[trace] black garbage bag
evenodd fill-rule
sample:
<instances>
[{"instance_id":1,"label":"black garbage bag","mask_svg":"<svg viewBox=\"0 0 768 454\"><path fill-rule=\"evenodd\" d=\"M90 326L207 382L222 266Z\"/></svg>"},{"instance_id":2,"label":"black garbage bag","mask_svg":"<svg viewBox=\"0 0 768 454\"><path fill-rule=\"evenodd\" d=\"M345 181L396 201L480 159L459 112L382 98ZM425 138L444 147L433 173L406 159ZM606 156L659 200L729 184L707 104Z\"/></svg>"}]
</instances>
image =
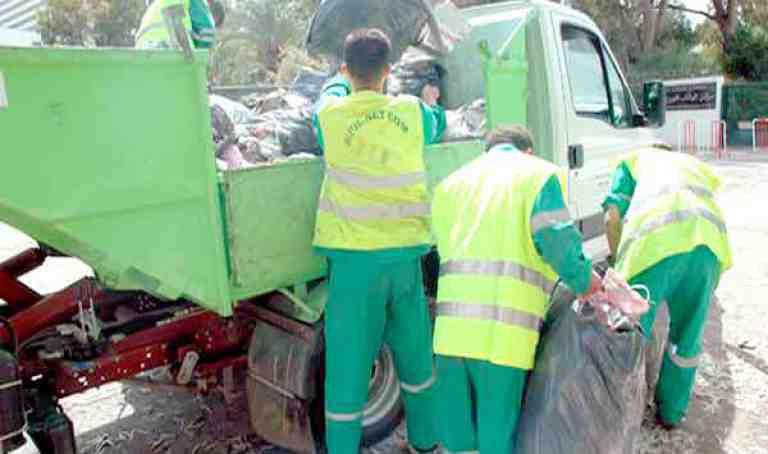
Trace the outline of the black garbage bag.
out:
<instances>
[{"instance_id":1,"label":"black garbage bag","mask_svg":"<svg viewBox=\"0 0 768 454\"><path fill-rule=\"evenodd\" d=\"M317 100L321 93L323 87L329 76L327 73L304 67L300 69L291 86L291 91L308 99L313 102Z\"/></svg>"},{"instance_id":2,"label":"black garbage bag","mask_svg":"<svg viewBox=\"0 0 768 454\"><path fill-rule=\"evenodd\" d=\"M252 162L261 162L277 160L298 154L320 155L320 150L312 122L312 112L310 108L289 108L269 111L255 117L253 122L247 126L252 129L261 131L258 139L251 140L245 158Z\"/></svg>"},{"instance_id":3,"label":"black garbage bag","mask_svg":"<svg viewBox=\"0 0 768 454\"><path fill-rule=\"evenodd\" d=\"M378 28L387 33L392 42L391 64L397 62L408 47L418 42L430 15L429 11L423 0L324 0L312 20L306 41L307 49L310 54L320 54L334 57L341 61L344 41L348 34L357 28Z\"/></svg>"},{"instance_id":4,"label":"black garbage bag","mask_svg":"<svg viewBox=\"0 0 768 454\"><path fill-rule=\"evenodd\" d=\"M442 75L442 70L433 57L417 49L413 48L405 52L400 61L394 65L387 80L386 89L387 94L394 95L406 94L419 97L422 93L423 87L429 84L440 87L440 82Z\"/></svg>"},{"instance_id":5,"label":"black garbage bag","mask_svg":"<svg viewBox=\"0 0 768 454\"><path fill-rule=\"evenodd\" d=\"M615 332L598 322L591 307L586 305L577 313L569 302L574 298L556 298L550 311L537 353L535 368L529 379L518 431L518 452L529 454L568 454L579 453L602 454L630 454L635 452L645 404L645 362L643 337L638 328L622 332Z\"/></svg>"}]
</instances>

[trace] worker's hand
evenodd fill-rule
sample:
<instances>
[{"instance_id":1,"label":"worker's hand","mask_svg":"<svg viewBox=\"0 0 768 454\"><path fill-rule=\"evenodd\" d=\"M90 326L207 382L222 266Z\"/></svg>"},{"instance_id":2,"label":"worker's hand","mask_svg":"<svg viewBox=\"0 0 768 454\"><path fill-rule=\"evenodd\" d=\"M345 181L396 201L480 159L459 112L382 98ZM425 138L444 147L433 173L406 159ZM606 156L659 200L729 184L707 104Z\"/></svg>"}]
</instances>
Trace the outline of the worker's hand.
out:
<instances>
[{"instance_id":1,"label":"worker's hand","mask_svg":"<svg viewBox=\"0 0 768 454\"><path fill-rule=\"evenodd\" d=\"M603 291L602 278L598 275L596 271L593 270L592 273L589 288L586 293L580 295L580 299L587 299L596 293Z\"/></svg>"},{"instance_id":2,"label":"worker's hand","mask_svg":"<svg viewBox=\"0 0 768 454\"><path fill-rule=\"evenodd\" d=\"M441 95L440 90L437 86L426 84L422 90L421 97L422 101L429 106L435 106Z\"/></svg>"}]
</instances>

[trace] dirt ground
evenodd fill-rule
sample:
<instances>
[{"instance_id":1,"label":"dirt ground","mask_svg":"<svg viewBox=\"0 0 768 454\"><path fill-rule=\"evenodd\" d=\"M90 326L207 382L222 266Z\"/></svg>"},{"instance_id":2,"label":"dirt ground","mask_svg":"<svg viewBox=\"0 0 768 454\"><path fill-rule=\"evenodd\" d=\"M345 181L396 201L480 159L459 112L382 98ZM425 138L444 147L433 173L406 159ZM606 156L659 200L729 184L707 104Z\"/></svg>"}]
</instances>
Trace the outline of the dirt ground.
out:
<instances>
[{"instance_id":1,"label":"dirt ground","mask_svg":"<svg viewBox=\"0 0 768 454\"><path fill-rule=\"evenodd\" d=\"M768 337L765 330L768 308L762 299L768 292L768 213L765 200L768 195L768 156L756 156L748 152L737 152L733 160L712 162L725 184L719 199L726 213L736 266L722 278L706 332L705 351L689 418L680 430L666 433L653 425L649 413L642 432L638 454L696 453L705 454L747 454L768 452L768 425L764 422L768 409ZM63 406L75 423L80 452L88 454L115 453L257 453L274 449L248 433L244 396L236 396L229 406L219 394L204 399L184 392L148 388L127 382L111 384L64 400ZM56 258L49 260L45 267L25 277L25 282L37 289L47 292L57 290L91 271L74 259ZM0 223L0 261L34 243L28 238ZM396 452L398 435L371 450L376 453ZM33 454L37 450L29 443L16 453Z\"/></svg>"}]
</instances>

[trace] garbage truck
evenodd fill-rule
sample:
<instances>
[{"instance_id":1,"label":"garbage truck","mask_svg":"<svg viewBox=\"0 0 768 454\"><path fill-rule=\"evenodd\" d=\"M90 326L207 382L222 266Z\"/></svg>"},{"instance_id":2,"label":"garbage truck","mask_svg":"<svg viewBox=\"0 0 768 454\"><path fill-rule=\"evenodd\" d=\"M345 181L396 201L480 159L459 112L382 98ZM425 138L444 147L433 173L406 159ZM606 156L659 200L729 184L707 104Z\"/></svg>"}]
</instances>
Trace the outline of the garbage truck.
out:
<instances>
[{"instance_id":1,"label":"garbage truck","mask_svg":"<svg viewBox=\"0 0 768 454\"><path fill-rule=\"evenodd\" d=\"M32 237L40 244L0 263L0 415L0 442L4 453L24 443L24 431L43 453L76 453L73 424L58 404L59 399L160 368L169 370L175 385L204 393L218 387L245 386L252 429L268 442L299 452L315 452L323 443L323 312L326 294L326 261L311 250L315 213L324 171L322 158L283 162L230 172L217 172L212 142L207 87L207 54L121 49L41 48L0 48L0 220ZM650 83L640 109L604 37L591 19L574 10L546 1L513 1L460 10L470 32L438 60L443 69L442 102L448 109L485 97L488 126L520 122L532 129L538 155L568 169L568 206L587 237L599 236L600 200L608 188L613 165L618 156L637 147L660 145L652 130L664 123L664 91ZM372 444L391 434L403 415L391 352L384 346L373 369L364 419L365 444ZM19 278L58 254L79 258L95 273L58 292L42 295ZM431 145L424 153L430 187L483 152L483 142L472 140ZM433 296L436 273L425 273Z\"/></svg>"}]
</instances>

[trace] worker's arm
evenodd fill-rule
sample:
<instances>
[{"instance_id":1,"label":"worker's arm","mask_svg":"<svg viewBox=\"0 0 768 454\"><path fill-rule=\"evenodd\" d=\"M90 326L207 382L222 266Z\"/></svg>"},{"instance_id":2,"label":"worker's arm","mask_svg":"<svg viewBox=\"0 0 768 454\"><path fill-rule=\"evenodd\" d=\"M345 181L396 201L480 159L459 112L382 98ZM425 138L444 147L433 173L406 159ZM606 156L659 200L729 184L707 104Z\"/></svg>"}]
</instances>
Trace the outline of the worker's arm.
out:
<instances>
[{"instance_id":1,"label":"worker's arm","mask_svg":"<svg viewBox=\"0 0 768 454\"><path fill-rule=\"evenodd\" d=\"M571 217L565 204L559 179L553 175L545 184L535 200L530 222L533 241L537 251L546 263L550 265L570 289L580 296L587 296L600 289L600 279L592 269L592 261L584 254L582 244L582 237Z\"/></svg>"},{"instance_id":2,"label":"worker's arm","mask_svg":"<svg viewBox=\"0 0 768 454\"><path fill-rule=\"evenodd\" d=\"M192 26L191 34L194 46L199 49L206 49L211 48L214 44L216 33L214 21L206 0L190 0L189 12Z\"/></svg>"},{"instance_id":3,"label":"worker's arm","mask_svg":"<svg viewBox=\"0 0 768 454\"><path fill-rule=\"evenodd\" d=\"M611 190L604 201L602 205L605 215L604 219L606 231L606 235L612 259L616 261L619 244L621 239L623 223L623 219L629 208L637 184L625 163L621 163L614 174Z\"/></svg>"},{"instance_id":4,"label":"worker's arm","mask_svg":"<svg viewBox=\"0 0 768 454\"><path fill-rule=\"evenodd\" d=\"M344 79L342 75L337 75L326 82L321 92L320 96L315 105L314 112L312 117L313 127L315 131L318 143L321 150L324 150L324 142L321 129L319 123L318 114L324 107L331 98L345 97L351 94L352 88L350 83Z\"/></svg>"},{"instance_id":5,"label":"worker's arm","mask_svg":"<svg viewBox=\"0 0 768 454\"><path fill-rule=\"evenodd\" d=\"M447 125L445 111L437 102L440 96L440 91L436 86L426 85L423 90L420 104L421 108L424 128L424 141L425 145L436 143L440 141Z\"/></svg>"}]
</instances>

